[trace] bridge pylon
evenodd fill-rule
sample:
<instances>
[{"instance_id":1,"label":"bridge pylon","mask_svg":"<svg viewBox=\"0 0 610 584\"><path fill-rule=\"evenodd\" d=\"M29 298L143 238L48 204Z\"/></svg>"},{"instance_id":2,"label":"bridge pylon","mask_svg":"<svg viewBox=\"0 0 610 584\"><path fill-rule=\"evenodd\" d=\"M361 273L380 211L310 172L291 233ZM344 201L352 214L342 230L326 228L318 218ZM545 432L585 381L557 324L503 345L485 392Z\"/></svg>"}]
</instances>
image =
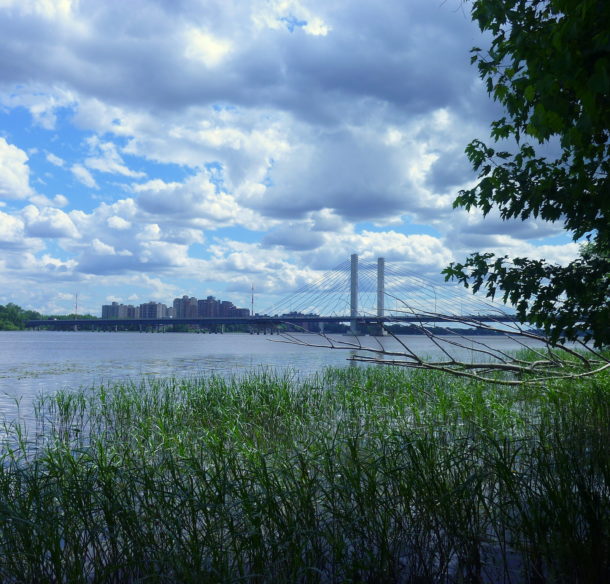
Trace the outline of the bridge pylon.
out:
<instances>
[{"instance_id":1,"label":"bridge pylon","mask_svg":"<svg viewBox=\"0 0 610 584\"><path fill-rule=\"evenodd\" d=\"M358 334L357 326L358 308L358 254L352 254L351 257L350 286L350 334L354 336Z\"/></svg>"},{"instance_id":2,"label":"bridge pylon","mask_svg":"<svg viewBox=\"0 0 610 584\"><path fill-rule=\"evenodd\" d=\"M379 257L377 260L377 316L383 318L385 315L384 299L385 295L385 258ZM378 325L378 329L377 336L384 336L386 333L381 320Z\"/></svg>"},{"instance_id":3,"label":"bridge pylon","mask_svg":"<svg viewBox=\"0 0 610 584\"><path fill-rule=\"evenodd\" d=\"M356 319L358 318L359 271L359 261L358 254L351 254L350 284L350 327L349 334L354 336L358 334L358 324ZM385 307L384 303L385 291L385 258L381 257L377 259L377 316L383 318L385 315ZM376 334L381 337L386 333L380 320Z\"/></svg>"}]
</instances>

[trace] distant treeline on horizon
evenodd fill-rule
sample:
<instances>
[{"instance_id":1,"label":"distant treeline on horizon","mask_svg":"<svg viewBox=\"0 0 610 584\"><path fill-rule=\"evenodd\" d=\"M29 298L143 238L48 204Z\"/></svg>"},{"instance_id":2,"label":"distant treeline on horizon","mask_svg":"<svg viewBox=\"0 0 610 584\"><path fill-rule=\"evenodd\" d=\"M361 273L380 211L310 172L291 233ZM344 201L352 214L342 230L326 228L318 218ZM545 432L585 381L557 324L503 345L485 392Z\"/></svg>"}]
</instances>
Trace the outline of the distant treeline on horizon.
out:
<instances>
[{"instance_id":1,"label":"distant treeline on horizon","mask_svg":"<svg viewBox=\"0 0 610 584\"><path fill-rule=\"evenodd\" d=\"M83 315L70 314L64 315L56 315L50 316L41 314L37 311L24 309L10 301L7 305L0 305L0 330L8 331L15 330L24 330L26 321L35 320L51 319L62 320L70 320L75 318L84 319L94 319L98 318L89 314Z\"/></svg>"}]
</instances>

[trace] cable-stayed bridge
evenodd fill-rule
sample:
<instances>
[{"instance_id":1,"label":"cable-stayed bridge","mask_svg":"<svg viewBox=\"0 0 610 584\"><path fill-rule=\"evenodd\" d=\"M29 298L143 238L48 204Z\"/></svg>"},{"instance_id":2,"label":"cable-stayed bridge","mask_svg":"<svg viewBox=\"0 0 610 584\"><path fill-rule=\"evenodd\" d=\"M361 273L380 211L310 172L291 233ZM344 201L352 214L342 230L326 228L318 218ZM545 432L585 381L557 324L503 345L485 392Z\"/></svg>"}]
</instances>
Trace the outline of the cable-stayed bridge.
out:
<instances>
[{"instance_id":1,"label":"cable-stayed bridge","mask_svg":"<svg viewBox=\"0 0 610 584\"><path fill-rule=\"evenodd\" d=\"M249 325L255 327L273 327L284 323L312 330L314 324L322 330L325 323L349 323L350 333L356 335L366 325L377 325L381 334L383 326L392 323L412 323L420 325L443 323L511 322L515 318L506 312L506 308L475 296L461 286L449 283L440 284L405 268L400 264L393 264L380 257L375 261L360 261L358 255L353 254L350 259L329 270L319 279L303 286L258 314L236 317L224 316L175 318L117 319L32 320L25 324L29 327L80 328L84 327L109 328L120 326L160 327L180 324L213 327L230 324Z\"/></svg>"},{"instance_id":2,"label":"cable-stayed bridge","mask_svg":"<svg viewBox=\"0 0 610 584\"><path fill-rule=\"evenodd\" d=\"M440 283L405 268L403 264L386 262L384 258L379 258L375 261L360 261L358 255L353 254L349 260L328 271L319 280L306 284L266 310L267 315L305 315L328 322L349 322L352 333L357 332L356 328L359 323L405 323L491 322L513 322L515 317L507 313L505 306L474 295L459 284Z\"/></svg>"}]
</instances>

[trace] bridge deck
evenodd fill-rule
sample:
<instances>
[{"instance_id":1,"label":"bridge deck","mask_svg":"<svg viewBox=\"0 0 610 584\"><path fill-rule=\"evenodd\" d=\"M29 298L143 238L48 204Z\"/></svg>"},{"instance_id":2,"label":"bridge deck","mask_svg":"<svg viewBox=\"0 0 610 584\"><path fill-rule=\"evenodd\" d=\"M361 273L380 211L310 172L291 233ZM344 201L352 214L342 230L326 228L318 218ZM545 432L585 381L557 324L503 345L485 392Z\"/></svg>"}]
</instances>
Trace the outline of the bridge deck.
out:
<instances>
[{"instance_id":1,"label":"bridge deck","mask_svg":"<svg viewBox=\"0 0 610 584\"><path fill-rule=\"evenodd\" d=\"M355 318L346 316L263 316L182 318L178 319L170 318L144 319L83 319L61 320L49 319L28 321L25 326L29 328L48 327L61 328L65 327L86 326L113 327L119 325L136 326L141 325L152 326L192 325L210 326L236 324L241 325L273 325L286 324L301 325L311 323L348 323L354 320L359 324L375 324L406 323L422 324L438 323L515 322L514 316L486 315L443 316L420 315L380 316L359 316Z\"/></svg>"}]
</instances>

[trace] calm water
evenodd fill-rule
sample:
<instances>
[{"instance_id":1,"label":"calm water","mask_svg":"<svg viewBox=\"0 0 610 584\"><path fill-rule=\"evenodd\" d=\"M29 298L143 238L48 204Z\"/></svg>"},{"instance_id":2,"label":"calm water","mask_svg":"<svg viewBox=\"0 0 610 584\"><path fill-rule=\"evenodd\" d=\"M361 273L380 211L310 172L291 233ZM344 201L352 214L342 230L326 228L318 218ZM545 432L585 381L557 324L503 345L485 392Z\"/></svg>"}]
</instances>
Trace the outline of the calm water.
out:
<instances>
[{"instance_id":1,"label":"calm water","mask_svg":"<svg viewBox=\"0 0 610 584\"><path fill-rule=\"evenodd\" d=\"M36 396L67 388L88 387L115 380L131 379L136 380L149 376L182 376L189 377L209 373L224 375L238 375L254 370L265 368L309 374L328 366L347 366L350 352L275 342L281 337L243 334L169 334L20 331L16 332L0 332L0 420L12 420L17 417L30 418L32 411L32 403ZM422 354L438 356L438 350L424 336L401 337ZM502 337L488 337L484 341L508 350L519 348L515 343ZM366 346L377 347L378 339L365 337L361 340ZM382 342L389 348L399 348L395 340L385 338ZM323 340L314 335L294 335L312 342ZM353 342L349 337L335 337L339 340ZM461 351L461 358L468 358L467 351Z\"/></svg>"}]
</instances>

